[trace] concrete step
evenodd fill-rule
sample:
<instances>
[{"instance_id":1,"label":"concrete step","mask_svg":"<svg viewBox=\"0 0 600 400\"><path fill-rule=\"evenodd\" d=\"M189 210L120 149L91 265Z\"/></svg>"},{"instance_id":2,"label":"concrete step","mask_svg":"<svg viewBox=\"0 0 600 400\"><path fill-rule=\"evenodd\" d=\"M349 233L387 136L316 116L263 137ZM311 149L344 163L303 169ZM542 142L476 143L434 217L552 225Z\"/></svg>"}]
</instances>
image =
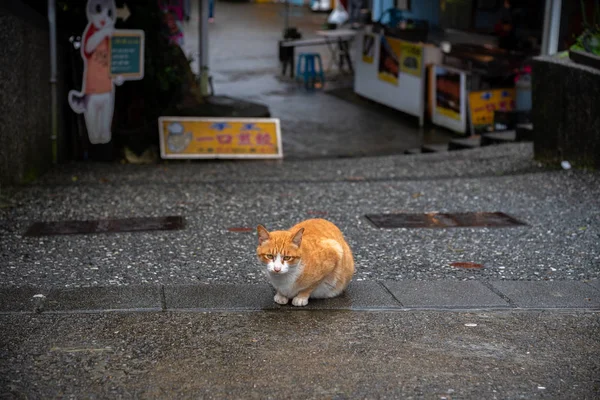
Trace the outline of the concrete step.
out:
<instances>
[{"instance_id":1,"label":"concrete step","mask_svg":"<svg viewBox=\"0 0 600 400\"><path fill-rule=\"evenodd\" d=\"M528 111L494 111L494 128L499 131L510 130L514 130L518 124L524 124L531 123L531 113Z\"/></svg>"},{"instance_id":2,"label":"concrete step","mask_svg":"<svg viewBox=\"0 0 600 400\"><path fill-rule=\"evenodd\" d=\"M517 124L516 135L516 140L519 141L533 141L534 139L534 132L533 130L534 128L532 123L525 123L523 124Z\"/></svg>"},{"instance_id":3,"label":"concrete step","mask_svg":"<svg viewBox=\"0 0 600 400\"><path fill-rule=\"evenodd\" d=\"M455 139L451 140L448 146L448 150L452 151L457 150L471 149L476 148L481 146L481 137L472 137L460 139Z\"/></svg>"},{"instance_id":4,"label":"concrete step","mask_svg":"<svg viewBox=\"0 0 600 400\"><path fill-rule=\"evenodd\" d=\"M421 147L421 152L424 153L437 153L444 152L448 151L448 144L426 144Z\"/></svg>"},{"instance_id":5,"label":"concrete step","mask_svg":"<svg viewBox=\"0 0 600 400\"><path fill-rule=\"evenodd\" d=\"M501 144L511 143L516 141L516 131L512 130L508 131L498 132L493 132L487 133L482 135L481 140L481 146L485 146Z\"/></svg>"},{"instance_id":6,"label":"concrete step","mask_svg":"<svg viewBox=\"0 0 600 400\"><path fill-rule=\"evenodd\" d=\"M411 148L413 149L408 149L404 151L404 154L407 155L414 155L423 153L421 148Z\"/></svg>"},{"instance_id":7,"label":"concrete step","mask_svg":"<svg viewBox=\"0 0 600 400\"><path fill-rule=\"evenodd\" d=\"M473 309L600 309L600 281L504 281L500 280L480 281L473 280L465 281L444 280L440 281L387 280L383 281L353 281L341 296L330 299L310 299L308 305L302 310L355 310L452 309L456 310ZM0 288L0 313L86 312L95 311L147 311L187 310L194 311L245 310L293 310L298 308L291 305L281 306L273 301L274 289L267 283L260 284L161 285L110 286L106 287L57 288L16 287Z\"/></svg>"}]
</instances>

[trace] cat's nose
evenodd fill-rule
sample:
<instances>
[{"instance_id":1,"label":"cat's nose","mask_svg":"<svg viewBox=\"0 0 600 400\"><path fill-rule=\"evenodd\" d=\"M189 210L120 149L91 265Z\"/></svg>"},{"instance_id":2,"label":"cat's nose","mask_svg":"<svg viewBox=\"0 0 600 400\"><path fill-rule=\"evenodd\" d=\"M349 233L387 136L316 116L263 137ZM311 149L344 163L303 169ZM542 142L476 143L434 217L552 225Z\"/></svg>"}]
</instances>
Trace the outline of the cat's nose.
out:
<instances>
[{"instance_id":1,"label":"cat's nose","mask_svg":"<svg viewBox=\"0 0 600 400\"><path fill-rule=\"evenodd\" d=\"M281 271L281 267L277 266L274 266L274 270L275 272L279 272Z\"/></svg>"}]
</instances>

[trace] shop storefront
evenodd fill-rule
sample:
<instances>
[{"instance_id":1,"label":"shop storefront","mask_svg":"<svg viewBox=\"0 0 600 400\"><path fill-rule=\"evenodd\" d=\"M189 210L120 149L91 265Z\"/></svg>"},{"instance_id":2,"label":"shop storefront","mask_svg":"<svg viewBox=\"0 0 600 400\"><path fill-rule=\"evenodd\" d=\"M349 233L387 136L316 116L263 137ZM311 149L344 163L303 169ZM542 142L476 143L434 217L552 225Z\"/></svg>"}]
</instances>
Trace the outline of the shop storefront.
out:
<instances>
[{"instance_id":1,"label":"shop storefront","mask_svg":"<svg viewBox=\"0 0 600 400\"><path fill-rule=\"evenodd\" d=\"M527 110L531 107L528 61L540 52L544 19L544 0L489 0L412 0L373 0L372 9L373 23L365 25L358 37L358 53L356 57L355 93L418 118L421 126L427 117L436 125L464 135L478 134L494 130L493 119L495 111Z\"/></svg>"}]
</instances>

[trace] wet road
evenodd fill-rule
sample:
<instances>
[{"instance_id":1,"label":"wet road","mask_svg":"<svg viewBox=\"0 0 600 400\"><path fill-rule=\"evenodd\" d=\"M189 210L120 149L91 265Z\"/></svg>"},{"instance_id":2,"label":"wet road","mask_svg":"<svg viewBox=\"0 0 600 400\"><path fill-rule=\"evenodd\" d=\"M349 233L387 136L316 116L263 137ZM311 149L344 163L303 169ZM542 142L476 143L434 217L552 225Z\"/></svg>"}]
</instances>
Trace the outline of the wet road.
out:
<instances>
[{"instance_id":1,"label":"wet road","mask_svg":"<svg viewBox=\"0 0 600 400\"><path fill-rule=\"evenodd\" d=\"M262 103L269 106L273 117L281 119L284 153L285 158L304 158L396 154L410 148L420 147L423 142L432 143L448 142L449 134L430 129L420 130L416 118L368 102L355 96L352 91L353 77L339 74L335 67L330 71L326 71L326 86L324 91L307 92L288 78L282 78L278 58L278 42L281 38L284 25L284 6L280 4L268 4L220 2L216 6L215 23L210 25L209 64L216 94L232 96ZM327 18L327 14L313 13L306 7L291 7L290 25L298 27L304 38L317 37L316 31L321 29ZM194 18L186 25L186 52L194 58L198 51L198 34L197 11L193 11ZM296 52L296 58L300 52L320 52L325 68L329 63L332 54L325 45L301 47ZM197 69L197 63L192 63L192 67Z\"/></svg>"}]
</instances>

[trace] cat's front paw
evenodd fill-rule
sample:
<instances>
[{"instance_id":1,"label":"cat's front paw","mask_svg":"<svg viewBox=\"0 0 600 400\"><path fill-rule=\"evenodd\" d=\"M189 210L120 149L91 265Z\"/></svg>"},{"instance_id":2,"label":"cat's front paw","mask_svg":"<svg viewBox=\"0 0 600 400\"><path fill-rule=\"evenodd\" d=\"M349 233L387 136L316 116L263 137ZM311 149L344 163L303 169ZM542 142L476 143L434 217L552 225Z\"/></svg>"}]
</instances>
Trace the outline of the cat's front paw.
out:
<instances>
[{"instance_id":1,"label":"cat's front paw","mask_svg":"<svg viewBox=\"0 0 600 400\"><path fill-rule=\"evenodd\" d=\"M282 305L284 305L288 303L289 299L286 297L278 293L277 293L274 298L274 301L279 304Z\"/></svg>"},{"instance_id":2,"label":"cat's front paw","mask_svg":"<svg viewBox=\"0 0 600 400\"><path fill-rule=\"evenodd\" d=\"M308 298L298 296L293 298L292 303L295 306L306 306L308 303Z\"/></svg>"}]
</instances>

